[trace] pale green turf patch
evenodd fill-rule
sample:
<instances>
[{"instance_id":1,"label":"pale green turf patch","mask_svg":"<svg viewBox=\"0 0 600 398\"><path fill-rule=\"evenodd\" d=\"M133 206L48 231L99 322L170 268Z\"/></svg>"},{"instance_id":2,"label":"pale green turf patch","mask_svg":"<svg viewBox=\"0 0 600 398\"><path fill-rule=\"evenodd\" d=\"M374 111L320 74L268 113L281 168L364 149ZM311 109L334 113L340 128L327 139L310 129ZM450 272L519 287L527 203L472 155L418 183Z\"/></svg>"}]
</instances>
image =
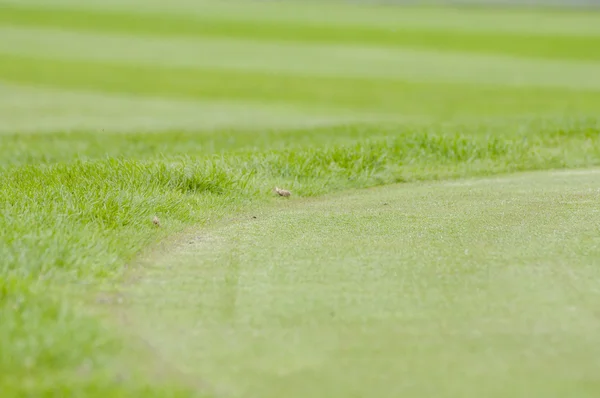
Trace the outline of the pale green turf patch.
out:
<instances>
[{"instance_id":1,"label":"pale green turf patch","mask_svg":"<svg viewBox=\"0 0 600 398\"><path fill-rule=\"evenodd\" d=\"M376 396L381 397L509 397L596 397L600 391L598 382L600 322L597 315L600 243L597 232L600 215L596 206L600 197L599 171L594 170L578 173L538 173L462 183L415 184L343 194L312 201L291 199L279 205L279 210L259 210L213 228L197 231L167 255L155 253L146 259L145 278L125 288L129 323L164 358L171 359L189 379L202 380L203 390L215 396L306 397Z\"/></svg>"},{"instance_id":2,"label":"pale green turf patch","mask_svg":"<svg viewBox=\"0 0 600 398\"><path fill-rule=\"evenodd\" d=\"M130 95L61 90L56 88L0 83L0 133L47 132L65 131L128 132L176 130L181 131L235 128L242 130L265 128L315 127L359 120L366 121L373 118L366 115L352 115L348 112L334 111L325 112L312 109L308 106L300 107L272 104L263 104L258 101L212 100L214 101L155 97L142 97Z\"/></svg>"},{"instance_id":3,"label":"pale green turf patch","mask_svg":"<svg viewBox=\"0 0 600 398\"><path fill-rule=\"evenodd\" d=\"M600 63L589 61L545 60L496 55L490 55L404 48L394 49L373 46L323 44L306 42L288 43L278 41L275 33L271 41L259 41L246 39L147 37L131 35L95 34L53 29L37 29L9 26L0 26L0 35L6 39L0 42L0 53L44 58L130 64L151 67L221 68L226 70L255 71L290 74L301 76L328 76L378 78L423 82L449 82L498 85L567 88L585 90L600 90Z\"/></svg>"}]
</instances>

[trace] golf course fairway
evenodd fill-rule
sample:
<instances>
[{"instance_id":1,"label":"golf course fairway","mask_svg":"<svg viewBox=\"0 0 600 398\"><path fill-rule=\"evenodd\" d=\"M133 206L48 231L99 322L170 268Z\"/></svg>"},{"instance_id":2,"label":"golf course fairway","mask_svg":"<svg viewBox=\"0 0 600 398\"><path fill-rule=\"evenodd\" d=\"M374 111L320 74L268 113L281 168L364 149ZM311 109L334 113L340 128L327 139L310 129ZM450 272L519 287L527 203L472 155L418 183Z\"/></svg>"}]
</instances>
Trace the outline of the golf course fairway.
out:
<instances>
[{"instance_id":1,"label":"golf course fairway","mask_svg":"<svg viewBox=\"0 0 600 398\"><path fill-rule=\"evenodd\" d=\"M600 169L582 171L525 173L493 178L399 185L335 194L316 199L282 198L280 203L199 231L181 239L175 251L146 255L144 277L125 288L122 316L128 327L152 347L157 357L174 366L186 382L195 383L206 396L251 397L596 397L600 392L600 352L599 281Z\"/></svg>"},{"instance_id":2,"label":"golf course fairway","mask_svg":"<svg viewBox=\"0 0 600 398\"><path fill-rule=\"evenodd\" d=\"M454 6L449 2L361 1L133 0L0 0L0 398L563 398L600 397L600 206L600 9L492 6L489 0L477 0L479 6ZM291 192L291 197L276 196L275 186Z\"/></svg>"}]
</instances>

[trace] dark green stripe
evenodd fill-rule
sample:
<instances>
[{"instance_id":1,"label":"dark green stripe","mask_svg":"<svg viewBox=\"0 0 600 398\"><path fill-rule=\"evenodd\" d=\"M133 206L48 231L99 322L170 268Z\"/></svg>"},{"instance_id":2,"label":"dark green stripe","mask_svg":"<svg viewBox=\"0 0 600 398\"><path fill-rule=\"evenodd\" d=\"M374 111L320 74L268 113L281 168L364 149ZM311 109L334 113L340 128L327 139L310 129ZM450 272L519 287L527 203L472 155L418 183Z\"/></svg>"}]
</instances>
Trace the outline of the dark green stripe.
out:
<instances>
[{"instance_id":1,"label":"dark green stripe","mask_svg":"<svg viewBox=\"0 0 600 398\"><path fill-rule=\"evenodd\" d=\"M223 18L205 18L198 16L193 17L151 14L132 14L102 11L86 11L69 9L0 5L0 24L20 25L32 27L63 28L82 31L122 33L164 36L190 36L223 37L264 40L293 41L390 46L484 53L560 59L600 60L600 37L580 37L553 35L543 36L534 36L522 34L506 34L483 32L460 32L449 30L412 29L399 27L395 30L376 27L360 27L317 25L302 24L295 22L278 23L270 21L236 21Z\"/></svg>"}]
</instances>

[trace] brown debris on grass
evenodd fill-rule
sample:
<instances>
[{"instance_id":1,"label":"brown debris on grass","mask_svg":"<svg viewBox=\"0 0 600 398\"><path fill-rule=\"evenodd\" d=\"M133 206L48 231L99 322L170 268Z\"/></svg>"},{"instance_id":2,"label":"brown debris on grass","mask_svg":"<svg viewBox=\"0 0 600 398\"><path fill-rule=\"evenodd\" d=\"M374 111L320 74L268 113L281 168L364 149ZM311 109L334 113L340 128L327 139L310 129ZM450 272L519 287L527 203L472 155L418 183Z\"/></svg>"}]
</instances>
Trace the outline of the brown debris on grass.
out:
<instances>
[{"instance_id":1,"label":"brown debris on grass","mask_svg":"<svg viewBox=\"0 0 600 398\"><path fill-rule=\"evenodd\" d=\"M285 197L289 197L291 196L291 192L287 190L276 187L275 186L274 191L280 196Z\"/></svg>"}]
</instances>

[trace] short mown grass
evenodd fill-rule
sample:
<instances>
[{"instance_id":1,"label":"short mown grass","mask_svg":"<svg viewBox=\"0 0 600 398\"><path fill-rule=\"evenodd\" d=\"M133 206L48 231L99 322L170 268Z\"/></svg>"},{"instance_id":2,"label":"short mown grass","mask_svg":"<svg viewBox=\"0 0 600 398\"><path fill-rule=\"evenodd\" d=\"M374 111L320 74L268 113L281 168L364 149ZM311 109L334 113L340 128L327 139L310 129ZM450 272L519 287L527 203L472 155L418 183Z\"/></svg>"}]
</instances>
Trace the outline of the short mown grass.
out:
<instances>
[{"instance_id":1,"label":"short mown grass","mask_svg":"<svg viewBox=\"0 0 600 398\"><path fill-rule=\"evenodd\" d=\"M308 200L282 201L194 231L164 254L158 249L140 259L145 276L123 290L123 308L130 317L128 325L154 346L182 373L205 381L201 390L215 397L383 397L554 397L597 397L600 387L596 372L600 363L600 320L597 316L600 246L598 232L599 169L568 171L541 171L453 181L421 182L342 192Z\"/></svg>"}]
</instances>

